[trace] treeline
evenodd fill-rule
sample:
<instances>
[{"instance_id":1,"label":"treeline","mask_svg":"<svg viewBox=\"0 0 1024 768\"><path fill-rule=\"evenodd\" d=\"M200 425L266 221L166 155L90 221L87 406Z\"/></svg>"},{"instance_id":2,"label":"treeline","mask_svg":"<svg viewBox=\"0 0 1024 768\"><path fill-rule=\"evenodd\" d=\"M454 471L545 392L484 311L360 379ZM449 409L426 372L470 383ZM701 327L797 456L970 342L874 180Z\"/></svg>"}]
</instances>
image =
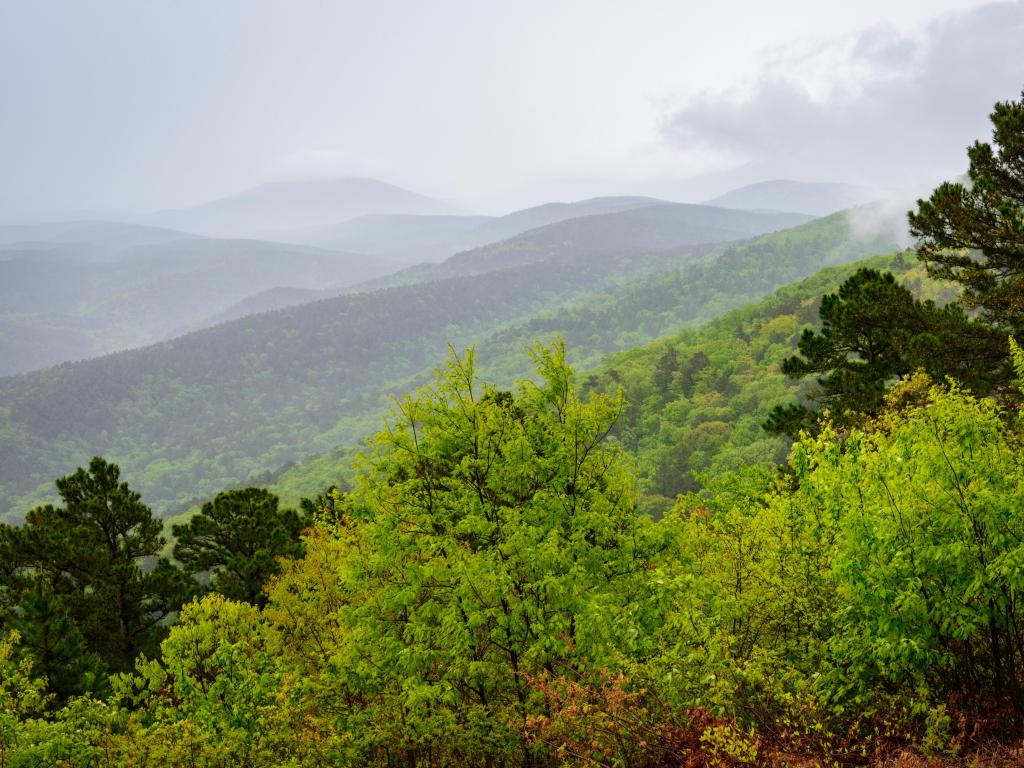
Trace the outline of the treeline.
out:
<instances>
[{"instance_id":1,"label":"treeline","mask_svg":"<svg viewBox=\"0 0 1024 768\"><path fill-rule=\"evenodd\" d=\"M108 674L133 670L137 657L157 655L168 626L185 603L212 590L227 598L263 605L263 586L279 569L278 558L302 556L301 533L307 523L296 511L279 508L277 497L263 489L251 488L221 492L185 524L174 526L173 562L163 555L167 544L162 534L163 524L120 477L120 469L97 456L88 467L55 481L62 503L31 509L23 526L0 525L0 624L18 635L18 655L32 672L48 702L65 705L72 696L109 693Z\"/></svg>"}]
</instances>

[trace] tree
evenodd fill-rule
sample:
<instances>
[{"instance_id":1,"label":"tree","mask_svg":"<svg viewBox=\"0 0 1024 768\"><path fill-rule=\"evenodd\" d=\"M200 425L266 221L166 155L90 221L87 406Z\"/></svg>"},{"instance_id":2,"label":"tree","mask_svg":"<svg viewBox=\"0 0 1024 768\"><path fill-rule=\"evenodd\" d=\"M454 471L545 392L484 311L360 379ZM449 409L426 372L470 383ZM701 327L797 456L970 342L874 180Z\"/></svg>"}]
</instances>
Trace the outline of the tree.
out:
<instances>
[{"instance_id":1,"label":"tree","mask_svg":"<svg viewBox=\"0 0 1024 768\"><path fill-rule=\"evenodd\" d=\"M838 603L845 606L832 641L838 662L833 674L837 694L854 696L888 695L907 705L924 693L941 698L955 695L963 705L970 701L991 712L991 706L1011 705L1019 721L1024 714L1024 641L1020 629L1024 614L1018 597L1024 587L1024 470L1018 436L1009 431L996 403L969 396L954 386L948 392L932 386L923 406L883 413L878 431L852 439L833 469L818 467L819 480L845 508L842 539L837 550L834 573L839 583ZM921 389L928 379L919 377L902 388Z\"/></svg>"},{"instance_id":2,"label":"tree","mask_svg":"<svg viewBox=\"0 0 1024 768\"><path fill-rule=\"evenodd\" d=\"M55 481L64 506L47 505L30 510L24 526L9 531L21 559L21 576L44 585L64 609L85 640L86 647L114 671L130 669L139 653L153 653L165 631L162 622L179 607L187 591L185 576L165 559L157 557L166 543L161 534L163 524L120 477L119 467L95 456L88 467Z\"/></svg>"},{"instance_id":3,"label":"tree","mask_svg":"<svg viewBox=\"0 0 1024 768\"><path fill-rule=\"evenodd\" d=\"M268 579L279 571L277 559L283 557L300 557L303 551L300 536L304 524L295 510L279 508L278 496L258 487L221 492L186 524L173 526L173 534L177 541L174 548L174 556L190 574L209 572L211 576L210 585L212 589L230 599L261 605L266 602L263 589Z\"/></svg>"},{"instance_id":4,"label":"tree","mask_svg":"<svg viewBox=\"0 0 1024 768\"><path fill-rule=\"evenodd\" d=\"M100 691L105 687L106 677L99 659L88 650L84 639L58 598L42 583L36 582L24 593L17 614L9 623L20 635L19 655L26 655L30 658L32 674L42 680L46 694L57 704L64 704L73 696Z\"/></svg>"},{"instance_id":5,"label":"tree","mask_svg":"<svg viewBox=\"0 0 1024 768\"><path fill-rule=\"evenodd\" d=\"M793 380L815 375L818 389L809 396L816 408L800 404L775 406L764 427L770 432L797 437L801 429L815 430L822 409L828 409L836 424L851 425L863 415L874 415L882 405L887 388L899 378L920 369L938 378L951 375L974 389L986 391L990 386L990 369L979 365L972 340L987 331L967 318L955 302L939 308L933 301L920 301L890 273L861 268L841 285L837 293L823 296L819 313L821 330L804 329L798 344L799 353L783 361L782 371Z\"/></svg>"},{"instance_id":6,"label":"tree","mask_svg":"<svg viewBox=\"0 0 1024 768\"><path fill-rule=\"evenodd\" d=\"M977 309L982 319L997 332L979 341L987 348L991 362L1000 366L1004 376L1008 376L1005 341L1008 333L1020 334L1024 327L1024 97L1021 101L997 103L990 117L993 127L993 143L976 141L968 150L968 183L948 182L938 186L928 200L919 200L916 211L909 212L910 231L918 238L918 254L931 275L956 282L963 288L962 301L969 309Z\"/></svg>"},{"instance_id":7,"label":"tree","mask_svg":"<svg viewBox=\"0 0 1024 768\"><path fill-rule=\"evenodd\" d=\"M353 764L480 765L545 765L523 735L528 718L544 709L530 681L537 675L615 664L649 639L657 622L652 601L645 599L651 546L644 521L636 515L631 471L608 433L623 405L618 398L595 394L585 403L578 399L561 345L535 350L539 383L524 382L512 393L480 383L471 351L463 358L453 355L433 385L401 400L370 445L351 497L351 524L310 540L310 553L275 583L268 615L305 643L303 678L317 691L317 710L337 713L335 730L352 734ZM313 600L316 611L297 604Z\"/></svg>"}]
</instances>

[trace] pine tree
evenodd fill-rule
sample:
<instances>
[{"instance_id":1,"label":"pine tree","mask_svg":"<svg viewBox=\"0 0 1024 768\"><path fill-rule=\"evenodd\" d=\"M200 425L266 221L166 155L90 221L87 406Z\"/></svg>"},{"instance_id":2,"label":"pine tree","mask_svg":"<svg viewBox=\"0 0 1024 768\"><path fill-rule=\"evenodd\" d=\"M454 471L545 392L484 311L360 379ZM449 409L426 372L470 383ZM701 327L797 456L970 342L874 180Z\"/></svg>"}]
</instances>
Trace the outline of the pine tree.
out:
<instances>
[{"instance_id":1,"label":"pine tree","mask_svg":"<svg viewBox=\"0 0 1024 768\"><path fill-rule=\"evenodd\" d=\"M163 621L180 606L187 591L187 579L165 559L158 557L166 542L161 535L162 523L120 477L119 467L95 456L88 467L55 481L63 506L46 505L29 511L25 524L13 534L24 568L54 595L85 640L86 647L101 658L113 672L132 668L137 654L154 652L164 632Z\"/></svg>"},{"instance_id":2,"label":"pine tree","mask_svg":"<svg viewBox=\"0 0 1024 768\"><path fill-rule=\"evenodd\" d=\"M936 188L928 200L919 200L916 211L909 212L911 231L918 239L918 255L933 276L953 281L962 286L962 302L970 309L975 309L994 332L976 341L987 351L989 365L999 365L1004 379L1008 379L1006 336L1024 331L1024 98L1020 101L997 103L990 117L993 127L993 143L977 142L968 149L969 166L968 183L945 183Z\"/></svg>"},{"instance_id":3,"label":"pine tree","mask_svg":"<svg viewBox=\"0 0 1024 768\"><path fill-rule=\"evenodd\" d=\"M30 656L32 674L44 681L46 693L59 705L74 696L101 691L107 681L100 660L88 650L84 638L67 614L60 600L40 582L36 582L22 597L17 615L8 623L20 636L19 653Z\"/></svg>"},{"instance_id":4,"label":"pine tree","mask_svg":"<svg viewBox=\"0 0 1024 768\"><path fill-rule=\"evenodd\" d=\"M820 308L821 330L805 329L798 343L799 354L784 360L782 371L795 380L816 375L817 389L809 394L814 408L799 403L775 407L764 427L769 431L796 437L802 428L814 432L822 409L828 409L834 422L845 425L853 424L863 415L874 415L882 405L887 388L901 377L921 369L939 379L951 375L974 390L987 391L992 387L991 369L977 363L975 339L988 333L983 326L968 319L956 303L939 308L933 301L918 301L907 288L897 283L892 274L862 268L844 282L837 293L824 296Z\"/></svg>"},{"instance_id":5,"label":"pine tree","mask_svg":"<svg viewBox=\"0 0 1024 768\"><path fill-rule=\"evenodd\" d=\"M175 540L174 556L190 574L210 572L210 588L226 597L259 605L266 603L263 588L268 579L279 571L277 558L301 556L303 549L300 538L303 522L295 510L280 508L277 496L259 487L221 492L186 524L172 527Z\"/></svg>"}]
</instances>

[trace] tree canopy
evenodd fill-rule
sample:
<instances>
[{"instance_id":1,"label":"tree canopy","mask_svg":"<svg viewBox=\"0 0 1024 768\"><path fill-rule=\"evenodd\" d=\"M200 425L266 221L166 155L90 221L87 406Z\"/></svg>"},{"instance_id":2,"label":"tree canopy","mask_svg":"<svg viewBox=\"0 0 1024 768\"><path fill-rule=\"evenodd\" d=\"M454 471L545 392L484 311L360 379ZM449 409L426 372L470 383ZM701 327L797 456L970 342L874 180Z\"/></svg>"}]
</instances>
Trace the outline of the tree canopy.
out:
<instances>
[{"instance_id":1,"label":"tree canopy","mask_svg":"<svg viewBox=\"0 0 1024 768\"><path fill-rule=\"evenodd\" d=\"M300 538L303 522L295 510L279 508L278 497L262 488L250 488L222 492L209 502L186 524L173 526L174 556L189 574L208 572L210 588L230 599L261 605L265 602L263 588L268 579L279 571L278 558L301 556L303 550Z\"/></svg>"},{"instance_id":2,"label":"tree canopy","mask_svg":"<svg viewBox=\"0 0 1024 768\"><path fill-rule=\"evenodd\" d=\"M1020 333L1024 325L1024 98L1020 100L997 103L990 117L993 127L992 143L977 141L968 150L968 182L948 182L939 186L928 199L918 201L917 209L908 214L912 233L919 238L918 254L935 276L956 282L963 287L962 299L969 308L977 309L988 322L1002 332Z\"/></svg>"},{"instance_id":3,"label":"tree canopy","mask_svg":"<svg viewBox=\"0 0 1024 768\"><path fill-rule=\"evenodd\" d=\"M18 565L10 587L28 589L34 584L58 601L84 639L87 648L113 670L129 670L140 653L154 653L165 631L162 621L178 608L188 589L182 574L160 555L166 542L161 534L163 525L127 484L121 481L119 468L96 456L86 468L55 480L62 506L46 505L29 511L24 527L5 526L4 535L18 551Z\"/></svg>"}]
</instances>

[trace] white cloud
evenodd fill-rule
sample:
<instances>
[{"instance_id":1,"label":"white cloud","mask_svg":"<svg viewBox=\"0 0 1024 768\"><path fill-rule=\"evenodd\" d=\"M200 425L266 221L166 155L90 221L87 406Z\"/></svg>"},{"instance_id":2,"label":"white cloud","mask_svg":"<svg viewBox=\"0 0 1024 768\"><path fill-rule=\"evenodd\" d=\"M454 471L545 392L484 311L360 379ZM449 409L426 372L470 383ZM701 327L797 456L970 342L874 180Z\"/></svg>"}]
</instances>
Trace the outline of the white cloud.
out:
<instances>
[{"instance_id":1,"label":"white cloud","mask_svg":"<svg viewBox=\"0 0 1024 768\"><path fill-rule=\"evenodd\" d=\"M973 140L989 136L987 117L995 101L1018 98L1024 86L1024 4L1019 2L986 6L931 23L917 39L880 25L816 50L777 58L754 86L742 92L708 93L691 101L666 122L663 135L670 145L692 151L696 147L732 153L753 175L848 181L879 187L908 188L961 172L966 162L964 150Z\"/></svg>"}]
</instances>

